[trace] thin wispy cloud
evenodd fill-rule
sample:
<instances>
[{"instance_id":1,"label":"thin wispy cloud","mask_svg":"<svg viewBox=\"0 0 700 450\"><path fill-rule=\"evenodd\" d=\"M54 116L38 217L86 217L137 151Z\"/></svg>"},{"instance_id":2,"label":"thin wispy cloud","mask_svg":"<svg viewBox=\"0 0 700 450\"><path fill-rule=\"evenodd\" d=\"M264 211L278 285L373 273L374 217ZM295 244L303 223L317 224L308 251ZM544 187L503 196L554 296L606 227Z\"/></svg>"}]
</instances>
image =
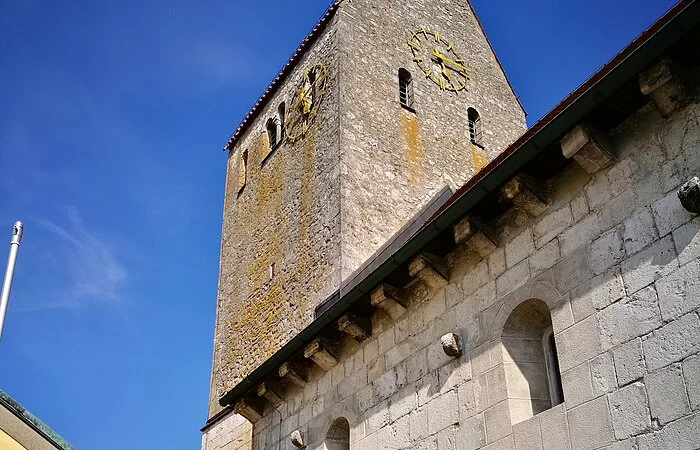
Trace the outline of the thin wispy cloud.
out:
<instances>
[{"instance_id":1,"label":"thin wispy cloud","mask_svg":"<svg viewBox=\"0 0 700 450\"><path fill-rule=\"evenodd\" d=\"M20 298L13 309L19 312L27 312L51 309L76 308L87 308L97 306L112 306L124 304L125 300L123 292L128 280L128 272L118 255L116 242L86 226L76 209L70 207L66 214L65 224L60 224L48 219L36 219L34 225L39 228L34 233L44 233L42 240L46 248L36 248L30 249L31 254L22 256L34 259L32 265L35 273L32 283L20 292Z\"/></svg>"}]
</instances>

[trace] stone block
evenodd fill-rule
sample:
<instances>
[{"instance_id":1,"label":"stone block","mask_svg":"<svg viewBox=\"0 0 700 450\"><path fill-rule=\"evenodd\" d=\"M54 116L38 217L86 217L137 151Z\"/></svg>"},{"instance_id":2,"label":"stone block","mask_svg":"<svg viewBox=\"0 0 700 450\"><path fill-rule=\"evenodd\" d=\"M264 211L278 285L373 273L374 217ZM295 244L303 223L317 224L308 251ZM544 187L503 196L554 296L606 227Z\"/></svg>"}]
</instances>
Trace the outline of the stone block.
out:
<instances>
[{"instance_id":1,"label":"stone block","mask_svg":"<svg viewBox=\"0 0 700 450\"><path fill-rule=\"evenodd\" d=\"M505 249L501 248L492 252L488 257L488 267L491 277L495 278L504 273L506 269L505 254Z\"/></svg>"},{"instance_id":2,"label":"stone block","mask_svg":"<svg viewBox=\"0 0 700 450\"><path fill-rule=\"evenodd\" d=\"M530 257L530 264L533 275L551 268L560 258L560 251L558 239L553 239L546 244Z\"/></svg>"},{"instance_id":3,"label":"stone block","mask_svg":"<svg viewBox=\"0 0 700 450\"><path fill-rule=\"evenodd\" d=\"M680 227L673 232L673 240L676 246L678 253L678 261L680 265L684 265L691 261L700 257L700 216L692 221Z\"/></svg>"},{"instance_id":4,"label":"stone block","mask_svg":"<svg viewBox=\"0 0 700 450\"><path fill-rule=\"evenodd\" d=\"M636 192L632 189L628 189L612 199L602 207L599 213L599 225L601 230L604 231L622 224L628 217L632 216L640 201L636 198Z\"/></svg>"},{"instance_id":5,"label":"stone block","mask_svg":"<svg viewBox=\"0 0 700 450\"><path fill-rule=\"evenodd\" d=\"M575 320L578 321L582 320L595 312L604 308L624 297L625 292L621 276L617 269L613 269L592 279L575 289L571 293L571 304Z\"/></svg>"},{"instance_id":6,"label":"stone block","mask_svg":"<svg viewBox=\"0 0 700 450\"><path fill-rule=\"evenodd\" d=\"M613 195L607 174L603 173L595 174L584 189L588 203L592 209L597 210L609 202L613 197Z\"/></svg>"},{"instance_id":7,"label":"stone block","mask_svg":"<svg viewBox=\"0 0 700 450\"><path fill-rule=\"evenodd\" d=\"M658 237L655 223L650 209L644 207L640 212L629 218L624 222L624 244L626 253L631 256L654 242Z\"/></svg>"},{"instance_id":8,"label":"stone block","mask_svg":"<svg viewBox=\"0 0 700 450\"><path fill-rule=\"evenodd\" d=\"M607 136L591 127L580 124L572 129L561 141L562 153L567 158L574 158L577 163L589 173L595 173L610 164L613 160L613 154Z\"/></svg>"},{"instance_id":9,"label":"stone block","mask_svg":"<svg viewBox=\"0 0 700 450\"><path fill-rule=\"evenodd\" d=\"M588 204L585 194L585 192L582 192L572 200L570 204L573 218L573 221L576 223L580 221L589 214L590 210Z\"/></svg>"},{"instance_id":10,"label":"stone block","mask_svg":"<svg viewBox=\"0 0 700 450\"><path fill-rule=\"evenodd\" d=\"M540 430L540 422L539 417L536 416L528 420L513 425L513 436L516 450L543 450L542 434Z\"/></svg>"},{"instance_id":11,"label":"stone block","mask_svg":"<svg viewBox=\"0 0 700 450\"><path fill-rule=\"evenodd\" d=\"M590 369L589 363L584 363L561 374L561 377L564 396L567 408L572 408L589 401L594 398L591 380Z\"/></svg>"},{"instance_id":12,"label":"stone block","mask_svg":"<svg viewBox=\"0 0 700 450\"><path fill-rule=\"evenodd\" d=\"M658 420L662 426L685 415L690 413L690 406L685 386L682 369L680 364L673 364L658 371L648 374L645 378L648 393L651 412L652 417Z\"/></svg>"},{"instance_id":13,"label":"stone block","mask_svg":"<svg viewBox=\"0 0 700 450\"><path fill-rule=\"evenodd\" d=\"M700 308L700 261L693 260L672 273L657 281L655 285L658 293L660 310L663 318L667 321L678 317L696 309Z\"/></svg>"},{"instance_id":14,"label":"stone block","mask_svg":"<svg viewBox=\"0 0 700 450\"><path fill-rule=\"evenodd\" d=\"M667 194L662 198L653 203L652 210L655 222L658 229L659 235L663 237L679 227L693 219L693 215L686 210L681 204L677 194L672 192Z\"/></svg>"},{"instance_id":15,"label":"stone block","mask_svg":"<svg viewBox=\"0 0 700 450\"><path fill-rule=\"evenodd\" d=\"M367 434L369 435L378 431L390 423L388 403L385 401L378 404L367 411L366 420Z\"/></svg>"},{"instance_id":16,"label":"stone block","mask_svg":"<svg viewBox=\"0 0 700 450\"><path fill-rule=\"evenodd\" d=\"M523 285L527 282L530 276L530 268L527 260L523 260L517 265L509 269L496 280L497 295L501 296L505 295Z\"/></svg>"},{"instance_id":17,"label":"stone block","mask_svg":"<svg viewBox=\"0 0 700 450\"><path fill-rule=\"evenodd\" d=\"M411 446L410 433L410 423L409 416L403 416L391 425L390 430L390 434L386 448L408 448Z\"/></svg>"},{"instance_id":18,"label":"stone block","mask_svg":"<svg viewBox=\"0 0 700 450\"><path fill-rule=\"evenodd\" d=\"M489 272L488 264L486 260L483 260L467 272L462 279L462 289L465 296L469 295L485 284L489 282L491 279Z\"/></svg>"},{"instance_id":19,"label":"stone block","mask_svg":"<svg viewBox=\"0 0 700 450\"><path fill-rule=\"evenodd\" d=\"M468 361L455 360L449 364L442 366L438 371L438 376L440 388L440 393L444 393L457 387L472 379L471 363Z\"/></svg>"},{"instance_id":20,"label":"stone block","mask_svg":"<svg viewBox=\"0 0 700 450\"><path fill-rule=\"evenodd\" d=\"M562 232L572 225L573 221L573 216L571 210L571 206L567 204L567 205L554 212L551 213L539 220L539 222L534 227L533 232L536 247L540 248L560 234Z\"/></svg>"},{"instance_id":21,"label":"stone block","mask_svg":"<svg viewBox=\"0 0 700 450\"><path fill-rule=\"evenodd\" d=\"M696 355L683 361L682 369L689 399L690 405L693 410L700 408L700 356Z\"/></svg>"},{"instance_id":22,"label":"stone block","mask_svg":"<svg viewBox=\"0 0 700 450\"><path fill-rule=\"evenodd\" d=\"M417 408L417 395L413 389L409 388L392 397L389 403L389 411L390 419L393 423L400 418L409 414Z\"/></svg>"},{"instance_id":23,"label":"stone block","mask_svg":"<svg viewBox=\"0 0 700 450\"><path fill-rule=\"evenodd\" d=\"M433 399L427 404L428 412L428 430L431 435L448 427L459 423L459 413L457 391L449 391Z\"/></svg>"},{"instance_id":24,"label":"stone block","mask_svg":"<svg viewBox=\"0 0 700 450\"><path fill-rule=\"evenodd\" d=\"M591 374L591 381L594 397L607 393L613 392L618 387L613 359L611 353L605 353L594 359L590 364Z\"/></svg>"},{"instance_id":25,"label":"stone block","mask_svg":"<svg viewBox=\"0 0 700 450\"><path fill-rule=\"evenodd\" d=\"M644 435L638 438L638 442L639 450L657 450L662 449L685 450L697 450L700 446L700 411L694 414L681 419L669 424L660 431Z\"/></svg>"},{"instance_id":26,"label":"stone block","mask_svg":"<svg viewBox=\"0 0 700 450\"><path fill-rule=\"evenodd\" d=\"M616 439L621 440L639 434L651 428L648 403L644 384L636 382L621 389L610 395L609 399L611 415Z\"/></svg>"},{"instance_id":27,"label":"stone block","mask_svg":"<svg viewBox=\"0 0 700 450\"><path fill-rule=\"evenodd\" d=\"M541 430L545 430L542 434L543 448L547 450L551 449L566 450L571 448L567 419L564 404L560 404L539 414Z\"/></svg>"},{"instance_id":28,"label":"stone block","mask_svg":"<svg viewBox=\"0 0 700 450\"><path fill-rule=\"evenodd\" d=\"M602 349L607 350L630 340L644 335L661 326L663 322L658 305L656 290L650 286L639 291L630 297L624 299L604 309L598 313L598 318L601 335Z\"/></svg>"},{"instance_id":29,"label":"stone block","mask_svg":"<svg viewBox=\"0 0 700 450\"><path fill-rule=\"evenodd\" d=\"M625 252L621 234L619 229L613 229L592 242L591 247L590 262L593 272L597 275L603 273L613 266L621 261L625 257Z\"/></svg>"},{"instance_id":30,"label":"stone block","mask_svg":"<svg viewBox=\"0 0 700 450\"><path fill-rule=\"evenodd\" d=\"M437 437L437 450L455 450L457 447L456 436L456 432L459 426L452 426L438 432Z\"/></svg>"},{"instance_id":31,"label":"stone block","mask_svg":"<svg viewBox=\"0 0 700 450\"><path fill-rule=\"evenodd\" d=\"M563 256L568 255L572 253L581 247L588 244L600 234L600 228L599 219L597 214L593 214L588 216L564 232L560 238L561 248L561 252Z\"/></svg>"},{"instance_id":32,"label":"stone block","mask_svg":"<svg viewBox=\"0 0 700 450\"><path fill-rule=\"evenodd\" d=\"M454 235L455 243L459 245L466 243L477 231L472 225L468 217L466 217L457 222L453 227L453 231Z\"/></svg>"},{"instance_id":33,"label":"stone block","mask_svg":"<svg viewBox=\"0 0 700 450\"><path fill-rule=\"evenodd\" d=\"M657 280L671 273L678 268L678 260L676 256L675 248L671 239L666 237L621 263L623 280L628 294L632 294L645 287Z\"/></svg>"},{"instance_id":34,"label":"stone block","mask_svg":"<svg viewBox=\"0 0 700 450\"><path fill-rule=\"evenodd\" d=\"M677 193L679 199L683 207L689 212L695 214L700 214L700 178L694 177L681 186Z\"/></svg>"},{"instance_id":35,"label":"stone block","mask_svg":"<svg viewBox=\"0 0 700 450\"><path fill-rule=\"evenodd\" d=\"M503 401L488 409L484 413L487 443L493 443L511 434L512 430L511 419L508 401Z\"/></svg>"},{"instance_id":36,"label":"stone block","mask_svg":"<svg viewBox=\"0 0 700 450\"><path fill-rule=\"evenodd\" d=\"M428 431L428 412L427 407L420 407L415 409L410 413L409 420L409 431L411 440L415 442L425 438L430 434Z\"/></svg>"},{"instance_id":37,"label":"stone block","mask_svg":"<svg viewBox=\"0 0 700 450\"><path fill-rule=\"evenodd\" d=\"M552 276L557 290L561 293L567 293L576 287L593 278L593 274L589 262L588 254L582 249L565 257L551 269Z\"/></svg>"},{"instance_id":38,"label":"stone block","mask_svg":"<svg viewBox=\"0 0 700 450\"><path fill-rule=\"evenodd\" d=\"M505 251L507 267L512 267L529 256L534 252L534 243L532 235L532 231L528 228L506 245Z\"/></svg>"},{"instance_id":39,"label":"stone block","mask_svg":"<svg viewBox=\"0 0 700 450\"><path fill-rule=\"evenodd\" d=\"M590 317L572 326L556 335L556 343L560 365L562 372L566 371L598 356L601 352L600 336L595 316Z\"/></svg>"},{"instance_id":40,"label":"stone block","mask_svg":"<svg viewBox=\"0 0 700 450\"><path fill-rule=\"evenodd\" d=\"M692 354L700 351L700 320L696 313L691 313L665 325L661 328L653 332L651 336L643 340L643 351L645 358L647 369L651 371L657 370L670 364L681 360Z\"/></svg>"},{"instance_id":41,"label":"stone block","mask_svg":"<svg viewBox=\"0 0 700 450\"><path fill-rule=\"evenodd\" d=\"M606 397L600 397L596 399L568 411L567 416L568 426L570 433L572 446L574 449L593 450L608 444L614 441L615 437L610 414Z\"/></svg>"},{"instance_id":42,"label":"stone block","mask_svg":"<svg viewBox=\"0 0 700 450\"><path fill-rule=\"evenodd\" d=\"M551 308L551 315L554 333L558 333L573 325L575 321L574 318L571 306L571 301L566 297Z\"/></svg>"},{"instance_id":43,"label":"stone block","mask_svg":"<svg viewBox=\"0 0 700 450\"><path fill-rule=\"evenodd\" d=\"M456 438L459 450L477 450L483 448L486 444L486 437L484 420L483 415L477 415L461 421L459 429L456 432Z\"/></svg>"},{"instance_id":44,"label":"stone block","mask_svg":"<svg viewBox=\"0 0 700 450\"><path fill-rule=\"evenodd\" d=\"M474 389L475 383L473 379L458 386L457 390L458 394L458 401L460 422L464 423L465 420L474 416L477 412L477 407Z\"/></svg>"},{"instance_id":45,"label":"stone block","mask_svg":"<svg viewBox=\"0 0 700 450\"><path fill-rule=\"evenodd\" d=\"M638 338L613 349L613 356L616 374L619 385L623 386L631 382L642 378L646 371L644 358L642 352L642 340Z\"/></svg>"}]
</instances>

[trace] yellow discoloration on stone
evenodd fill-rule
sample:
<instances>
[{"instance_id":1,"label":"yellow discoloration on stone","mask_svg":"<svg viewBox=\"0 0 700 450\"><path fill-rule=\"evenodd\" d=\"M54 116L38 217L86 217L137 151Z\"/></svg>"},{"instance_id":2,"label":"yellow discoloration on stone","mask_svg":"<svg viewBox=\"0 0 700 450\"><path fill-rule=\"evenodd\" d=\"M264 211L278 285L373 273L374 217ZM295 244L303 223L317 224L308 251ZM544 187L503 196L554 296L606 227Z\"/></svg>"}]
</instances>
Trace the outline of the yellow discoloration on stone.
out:
<instances>
[{"instance_id":1,"label":"yellow discoloration on stone","mask_svg":"<svg viewBox=\"0 0 700 450\"><path fill-rule=\"evenodd\" d=\"M488 157L482 149L472 143L470 146L472 161L474 169L474 173L477 173L487 166L489 162Z\"/></svg>"},{"instance_id":2,"label":"yellow discoloration on stone","mask_svg":"<svg viewBox=\"0 0 700 450\"><path fill-rule=\"evenodd\" d=\"M406 143L408 166L410 173L409 183L416 184L420 181L421 167L423 160L424 153L422 149L420 133L420 126L417 117L413 114L402 109L400 113L401 127Z\"/></svg>"}]
</instances>

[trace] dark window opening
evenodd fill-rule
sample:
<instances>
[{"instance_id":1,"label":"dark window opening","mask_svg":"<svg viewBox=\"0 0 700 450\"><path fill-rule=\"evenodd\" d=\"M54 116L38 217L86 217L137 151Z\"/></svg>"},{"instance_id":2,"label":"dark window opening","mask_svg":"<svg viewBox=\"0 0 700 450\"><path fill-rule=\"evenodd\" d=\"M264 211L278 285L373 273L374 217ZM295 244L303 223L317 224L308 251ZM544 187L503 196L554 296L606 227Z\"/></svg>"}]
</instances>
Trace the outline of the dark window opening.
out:
<instances>
[{"instance_id":1,"label":"dark window opening","mask_svg":"<svg viewBox=\"0 0 700 450\"><path fill-rule=\"evenodd\" d=\"M283 101L278 108L278 132L279 140L282 141L285 135L285 120L286 106Z\"/></svg>"},{"instance_id":2,"label":"dark window opening","mask_svg":"<svg viewBox=\"0 0 700 450\"><path fill-rule=\"evenodd\" d=\"M409 109L413 111L414 99L414 94L413 90L412 77L410 73L406 70L402 68L403 69L399 69L399 97L401 106Z\"/></svg>"},{"instance_id":3,"label":"dark window opening","mask_svg":"<svg viewBox=\"0 0 700 450\"><path fill-rule=\"evenodd\" d=\"M278 143L278 125L274 119L269 119L266 125L267 132L270 148L272 149L276 147Z\"/></svg>"},{"instance_id":4,"label":"dark window opening","mask_svg":"<svg viewBox=\"0 0 700 450\"><path fill-rule=\"evenodd\" d=\"M473 108L468 108L468 124L470 140L473 144L483 147L483 135L481 119L479 113Z\"/></svg>"}]
</instances>

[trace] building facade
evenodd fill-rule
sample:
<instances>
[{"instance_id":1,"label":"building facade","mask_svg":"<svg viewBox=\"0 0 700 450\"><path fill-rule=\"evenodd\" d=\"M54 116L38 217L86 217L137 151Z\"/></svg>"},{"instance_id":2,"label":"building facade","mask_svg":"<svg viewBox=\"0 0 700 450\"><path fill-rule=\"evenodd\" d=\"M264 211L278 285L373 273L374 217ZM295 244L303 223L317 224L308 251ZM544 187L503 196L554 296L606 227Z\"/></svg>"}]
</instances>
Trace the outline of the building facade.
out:
<instances>
[{"instance_id":1,"label":"building facade","mask_svg":"<svg viewBox=\"0 0 700 450\"><path fill-rule=\"evenodd\" d=\"M527 132L522 111L470 7L463 2L346 0L335 2L230 140L209 421L203 430L203 449L551 448L555 449L700 448L700 180L700 106L698 102L700 11L697 1L682 1Z\"/></svg>"}]
</instances>

